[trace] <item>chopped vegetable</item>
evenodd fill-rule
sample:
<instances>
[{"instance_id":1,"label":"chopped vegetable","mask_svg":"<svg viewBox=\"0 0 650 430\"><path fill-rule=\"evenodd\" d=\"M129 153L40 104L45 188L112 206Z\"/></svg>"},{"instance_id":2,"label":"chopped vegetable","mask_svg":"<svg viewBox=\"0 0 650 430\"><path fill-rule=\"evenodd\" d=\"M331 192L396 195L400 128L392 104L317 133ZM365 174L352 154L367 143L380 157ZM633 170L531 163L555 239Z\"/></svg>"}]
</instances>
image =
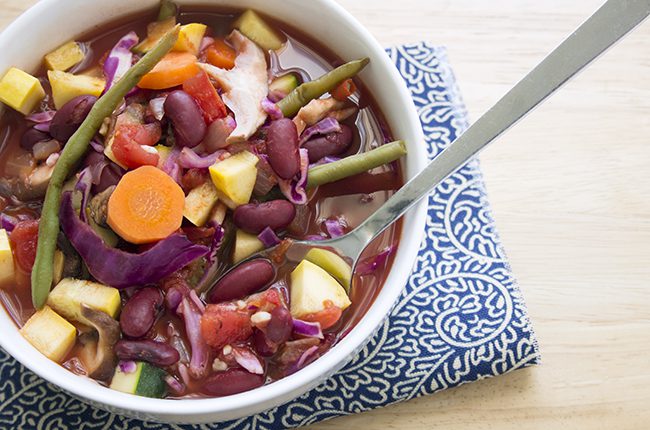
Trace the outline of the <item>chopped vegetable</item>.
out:
<instances>
[{"instance_id":1,"label":"chopped vegetable","mask_svg":"<svg viewBox=\"0 0 650 430\"><path fill-rule=\"evenodd\" d=\"M58 249L54 253L53 268L53 285L57 285L63 277L63 273L65 269L65 256L63 252Z\"/></svg>"},{"instance_id":2,"label":"chopped vegetable","mask_svg":"<svg viewBox=\"0 0 650 430\"><path fill-rule=\"evenodd\" d=\"M375 272L380 266L384 265L386 261L394 249L394 246L388 246L382 250L379 254L368 258L359 262L356 268L356 273L362 276L371 274Z\"/></svg>"},{"instance_id":3,"label":"chopped vegetable","mask_svg":"<svg viewBox=\"0 0 650 430\"><path fill-rule=\"evenodd\" d=\"M274 231L268 225L263 231L259 233L257 237L261 241L265 248L269 248L278 245L281 241Z\"/></svg>"},{"instance_id":4,"label":"chopped vegetable","mask_svg":"<svg viewBox=\"0 0 650 430\"><path fill-rule=\"evenodd\" d=\"M285 97L300 85L300 81L298 77L295 73L289 73L274 79L269 86L269 95L277 98L276 102L281 99Z\"/></svg>"},{"instance_id":5,"label":"chopped vegetable","mask_svg":"<svg viewBox=\"0 0 650 430\"><path fill-rule=\"evenodd\" d=\"M27 273L31 271L35 261L38 240L39 220L26 220L18 223L12 231L9 237L10 241L18 268Z\"/></svg>"},{"instance_id":6,"label":"chopped vegetable","mask_svg":"<svg viewBox=\"0 0 650 430\"><path fill-rule=\"evenodd\" d=\"M47 68L51 70L58 70L65 71L78 64L84 59L85 55L80 45L74 41L70 41L44 56L44 60Z\"/></svg>"},{"instance_id":7,"label":"chopped vegetable","mask_svg":"<svg viewBox=\"0 0 650 430\"><path fill-rule=\"evenodd\" d=\"M211 304L206 307L206 311L201 318L201 335L209 346L216 350L220 349L227 345L244 340L252 335L252 327L250 317L247 310L241 310L236 307L229 304Z\"/></svg>"},{"instance_id":8,"label":"chopped vegetable","mask_svg":"<svg viewBox=\"0 0 650 430\"><path fill-rule=\"evenodd\" d=\"M320 323L316 322L309 322L294 318L293 321L293 332L298 335L308 337L312 337L316 338L323 339L323 335Z\"/></svg>"},{"instance_id":9,"label":"chopped vegetable","mask_svg":"<svg viewBox=\"0 0 650 430\"><path fill-rule=\"evenodd\" d=\"M180 33L177 41L173 48L173 51L188 52L194 55L198 54L200 45L207 28L206 24L194 23L189 23L191 24L182 25L180 29Z\"/></svg>"},{"instance_id":10,"label":"chopped vegetable","mask_svg":"<svg viewBox=\"0 0 650 430\"><path fill-rule=\"evenodd\" d=\"M164 379L166 375L165 371L146 362L138 362L133 365L134 369L127 368L123 369L121 365L117 366L109 388L123 392L153 398L161 398L165 396L166 392L166 386Z\"/></svg>"},{"instance_id":11,"label":"chopped vegetable","mask_svg":"<svg viewBox=\"0 0 650 430\"><path fill-rule=\"evenodd\" d=\"M120 328L119 324L115 319L103 312L81 303L81 310L80 321L94 328L98 334L98 341L87 343L81 351L80 356L87 368L88 374L91 378L102 381L108 381L112 377L117 361L117 357L114 351L114 347L120 338Z\"/></svg>"},{"instance_id":12,"label":"chopped vegetable","mask_svg":"<svg viewBox=\"0 0 650 430\"><path fill-rule=\"evenodd\" d=\"M407 153L404 141L396 141L381 146L370 151L350 156L327 164L319 165L309 169L307 187L313 187L340 180L341 179L359 174L399 159Z\"/></svg>"},{"instance_id":13,"label":"chopped vegetable","mask_svg":"<svg viewBox=\"0 0 650 430\"><path fill-rule=\"evenodd\" d=\"M176 20L175 16L170 16L170 17L151 23L147 26L147 38L133 48L132 50L137 53L143 54L148 52L155 47L158 42L169 32L173 29L176 24Z\"/></svg>"},{"instance_id":14,"label":"chopped vegetable","mask_svg":"<svg viewBox=\"0 0 650 430\"><path fill-rule=\"evenodd\" d=\"M194 244L181 234L174 234L160 241L145 251L138 254L133 254L106 246L98 235L86 224L82 222L76 214L72 205L71 193L65 192L62 198L60 217L62 221L61 226L64 233L85 263L91 275L100 282L118 289L154 283L162 279L208 253L209 249L204 246Z\"/></svg>"},{"instance_id":15,"label":"chopped vegetable","mask_svg":"<svg viewBox=\"0 0 650 430\"><path fill-rule=\"evenodd\" d=\"M222 161L219 161L210 167L209 169L212 180L219 194L221 200L233 210L236 206L245 204L249 202L255 183L257 176L257 171L256 166L258 162L258 157L247 151L242 151Z\"/></svg>"},{"instance_id":16,"label":"chopped vegetable","mask_svg":"<svg viewBox=\"0 0 650 430\"><path fill-rule=\"evenodd\" d=\"M119 291L114 288L94 282L70 278L66 278L60 281L50 293L47 304L53 309L61 315L70 320L84 322L82 315L82 305L86 305L94 309L105 313L115 319L120 309L121 304Z\"/></svg>"},{"instance_id":17,"label":"chopped vegetable","mask_svg":"<svg viewBox=\"0 0 650 430\"><path fill-rule=\"evenodd\" d=\"M332 239L345 235L345 227L339 218L335 219L328 219L324 221L325 227L327 232Z\"/></svg>"},{"instance_id":18,"label":"chopped vegetable","mask_svg":"<svg viewBox=\"0 0 650 430\"><path fill-rule=\"evenodd\" d=\"M168 0L161 0L161 3L158 15L157 20L160 21L166 20L170 18L175 18L178 12L178 7L174 1Z\"/></svg>"},{"instance_id":19,"label":"chopped vegetable","mask_svg":"<svg viewBox=\"0 0 650 430\"><path fill-rule=\"evenodd\" d=\"M62 317L55 312L50 307L46 306L34 313L20 330L21 335L38 350L47 357L52 360L59 363L65 358L67 354L73 346L76 338L76 328Z\"/></svg>"},{"instance_id":20,"label":"chopped vegetable","mask_svg":"<svg viewBox=\"0 0 650 430\"><path fill-rule=\"evenodd\" d=\"M183 216L198 227L203 227L207 222L211 213L212 209L218 200L217 190L211 181L208 181L203 184L191 190L185 198L185 201L183 211Z\"/></svg>"},{"instance_id":21,"label":"chopped vegetable","mask_svg":"<svg viewBox=\"0 0 650 430\"><path fill-rule=\"evenodd\" d=\"M4 228L0 230L0 285L4 285L14 280L14 263L13 256L7 232Z\"/></svg>"},{"instance_id":22,"label":"chopped vegetable","mask_svg":"<svg viewBox=\"0 0 650 430\"><path fill-rule=\"evenodd\" d=\"M302 134L300 140L300 144L302 145L315 135L321 134L322 135L341 131L341 126L337 120L333 118L324 118L314 125L306 129Z\"/></svg>"},{"instance_id":23,"label":"chopped vegetable","mask_svg":"<svg viewBox=\"0 0 650 430\"><path fill-rule=\"evenodd\" d=\"M264 249L264 244L256 235L244 232L243 230L237 229L235 239L235 245L233 255L233 263L235 264L243 260L253 254Z\"/></svg>"},{"instance_id":24,"label":"chopped vegetable","mask_svg":"<svg viewBox=\"0 0 650 430\"><path fill-rule=\"evenodd\" d=\"M115 82L119 81L130 67L131 67L133 55L131 51L131 48L138 43L138 37L136 33L132 31L119 40L109 53L104 63L103 69L106 80L106 85L104 91L107 91Z\"/></svg>"},{"instance_id":25,"label":"chopped vegetable","mask_svg":"<svg viewBox=\"0 0 650 430\"><path fill-rule=\"evenodd\" d=\"M190 365L189 369L191 374L195 377L203 377L208 367L210 356L206 340L202 335L202 316L205 310L202 304L194 291L191 291L185 295L178 306L177 312L183 319L185 326L185 330L187 334L191 349Z\"/></svg>"},{"instance_id":26,"label":"chopped vegetable","mask_svg":"<svg viewBox=\"0 0 650 430\"><path fill-rule=\"evenodd\" d=\"M187 52L170 52L159 61L152 70L142 77L138 84L139 88L152 89L165 89L174 87L180 85L188 79L196 75L199 71L196 61L196 56Z\"/></svg>"},{"instance_id":27,"label":"chopped vegetable","mask_svg":"<svg viewBox=\"0 0 650 430\"><path fill-rule=\"evenodd\" d=\"M235 65L236 51L232 48L222 39L215 39L213 43L206 48L206 58L209 63L216 67L228 70L232 69Z\"/></svg>"},{"instance_id":28,"label":"chopped vegetable","mask_svg":"<svg viewBox=\"0 0 650 430\"><path fill-rule=\"evenodd\" d=\"M299 149L300 159L300 171L296 178L285 180L279 180L279 186L281 191L288 200L295 204L301 205L307 203L307 197L305 189L307 184L309 162L308 151L304 148Z\"/></svg>"},{"instance_id":29,"label":"chopped vegetable","mask_svg":"<svg viewBox=\"0 0 650 430\"><path fill-rule=\"evenodd\" d=\"M107 221L110 227L121 237L129 242L136 244L150 243L161 240L169 236L181 226L183 216L184 194L179 185L165 173L155 167L149 166L143 166L127 173L123 176L109 200Z\"/></svg>"},{"instance_id":30,"label":"chopped vegetable","mask_svg":"<svg viewBox=\"0 0 650 430\"><path fill-rule=\"evenodd\" d=\"M324 309L314 313L301 316L306 322L317 322L323 329L327 329L331 327L337 323L341 317L343 310L339 306L333 305L331 301L325 301Z\"/></svg>"},{"instance_id":31,"label":"chopped vegetable","mask_svg":"<svg viewBox=\"0 0 650 430\"><path fill-rule=\"evenodd\" d=\"M318 98L325 93L332 90L341 82L358 74L369 62L368 58L352 61L336 68L317 79L300 85L284 98L277 103L285 117L291 117L297 113L301 107L305 106L310 101Z\"/></svg>"},{"instance_id":32,"label":"chopped vegetable","mask_svg":"<svg viewBox=\"0 0 650 430\"><path fill-rule=\"evenodd\" d=\"M319 266L337 279L344 287L347 292L349 292L352 278L352 269L349 263L335 253L321 248L313 248L305 255L305 259Z\"/></svg>"},{"instance_id":33,"label":"chopped vegetable","mask_svg":"<svg viewBox=\"0 0 650 430\"><path fill-rule=\"evenodd\" d=\"M305 319L309 315L318 313L325 310L328 302L342 310L346 309L351 303L344 288L328 273L322 268L307 260L303 260L291 273L291 313L294 318ZM327 328L324 324L320 323L323 328Z\"/></svg>"},{"instance_id":34,"label":"chopped vegetable","mask_svg":"<svg viewBox=\"0 0 650 430\"><path fill-rule=\"evenodd\" d=\"M188 79L182 84L183 90L192 96L196 101L201 109L205 120L208 125L217 119L226 117L227 111L225 106L221 98L212 84L206 72L200 69L196 75Z\"/></svg>"},{"instance_id":35,"label":"chopped vegetable","mask_svg":"<svg viewBox=\"0 0 650 430\"><path fill-rule=\"evenodd\" d=\"M181 151L177 161L180 166L187 169L203 169L208 168L219 160L223 156L228 154L224 151L217 151L211 154L208 154L204 156L200 156L190 148L186 147Z\"/></svg>"},{"instance_id":36,"label":"chopped vegetable","mask_svg":"<svg viewBox=\"0 0 650 430\"><path fill-rule=\"evenodd\" d=\"M282 47L284 42L281 36L277 33L255 12L249 9L242 14L234 24L234 27L265 50L276 50Z\"/></svg>"},{"instance_id":37,"label":"chopped vegetable","mask_svg":"<svg viewBox=\"0 0 650 430\"><path fill-rule=\"evenodd\" d=\"M340 101L344 101L353 94L357 91L356 85L354 84L353 80L349 78L343 81L337 86L332 90L330 92L333 98Z\"/></svg>"},{"instance_id":38,"label":"chopped vegetable","mask_svg":"<svg viewBox=\"0 0 650 430\"><path fill-rule=\"evenodd\" d=\"M12 66L0 80L0 101L19 112L25 115L29 114L45 97L45 93L41 84L38 79L27 73Z\"/></svg>"},{"instance_id":39,"label":"chopped vegetable","mask_svg":"<svg viewBox=\"0 0 650 430\"><path fill-rule=\"evenodd\" d=\"M157 151L150 151L145 147L153 145L161 138L161 130L158 123L147 124L123 125L116 129L110 148L113 158L122 166L132 169L144 166L158 166L160 157Z\"/></svg>"},{"instance_id":40,"label":"chopped vegetable","mask_svg":"<svg viewBox=\"0 0 650 430\"><path fill-rule=\"evenodd\" d=\"M52 89L52 95L56 109L62 108L66 103L77 96L86 95L91 95L97 97L101 95L105 87L105 80L85 75L75 75L65 72L57 70L51 70L46 73Z\"/></svg>"}]
</instances>

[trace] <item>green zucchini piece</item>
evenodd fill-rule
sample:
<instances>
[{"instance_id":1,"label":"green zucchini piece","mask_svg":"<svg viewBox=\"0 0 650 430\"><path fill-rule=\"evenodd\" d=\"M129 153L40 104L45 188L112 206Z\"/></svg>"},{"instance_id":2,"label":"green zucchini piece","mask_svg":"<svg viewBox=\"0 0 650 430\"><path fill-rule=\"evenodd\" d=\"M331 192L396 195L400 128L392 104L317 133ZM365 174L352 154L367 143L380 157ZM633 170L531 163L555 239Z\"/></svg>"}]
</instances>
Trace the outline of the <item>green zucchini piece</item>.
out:
<instances>
[{"instance_id":1,"label":"green zucchini piece","mask_svg":"<svg viewBox=\"0 0 650 430\"><path fill-rule=\"evenodd\" d=\"M243 34L265 50L276 50L282 47L284 43L283 38L264 21L258 14L251 10L247 10L234 22L234 28L238 29Z\"/></svg>"},{"instance_id":2,"label":"green zucchini piece","mask_svg":"<svg viewBox=\"0 0 650 430\"><path fill-rule=\"evenodd\" d=\"M283 75L274 79L269 86L269 92L277 92L281 93L286 96L292 91L300 85L300 81L297 75L293 73L288 73L290 74Z\"/></svg>"},{"instance_id":3,"label":"green zucchini piece","mask_svg":"<svg viewBox=\"0 0 650 430\"><path fill-rule=\"evenodd\" d=\"M137 362L135 371L131 373L125 373L121 371L118 364L116 371L111 382L110 388L127 393L154 398L160 398L164 397L167 391L164 379L166 375L165 371L146 362Z\"/></svg>"}]
</instances>

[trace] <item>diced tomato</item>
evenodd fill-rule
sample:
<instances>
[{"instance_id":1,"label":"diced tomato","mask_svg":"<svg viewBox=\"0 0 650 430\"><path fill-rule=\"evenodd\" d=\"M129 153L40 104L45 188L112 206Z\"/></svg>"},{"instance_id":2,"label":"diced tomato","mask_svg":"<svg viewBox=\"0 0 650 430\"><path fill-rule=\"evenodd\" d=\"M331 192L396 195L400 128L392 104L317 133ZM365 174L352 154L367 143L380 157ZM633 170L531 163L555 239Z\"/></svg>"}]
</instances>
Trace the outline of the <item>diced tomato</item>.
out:
<instances>
[{"instance_id":1,"label":"diced tomato","mask_svg":"<svg viewBox=\"0 0 650 430\"><path fill-rule=\"evenodd\" d=\"M157 166L160 158L157 153L147 152L141 145L149 146L153 145L160 140L161 134L160 124L155 123L150 124L136 124L122 125L116 130L112 146L112 150L117 160L129 168L132 169L146 165Z\"/></svg>"},{"instance_id":2,"label":"diced tomato","mask_svg":"<svg viewBox=\"0 0 650 430\"><path fill-rule=\"evenodd\" d=\"M30 274L35 260L38 237L38 228L39 224L38 220L20 221L11 233L10 236L11 245L16 259L17 264L22 271Z\"/></svg>"},{"instance_id":3,"label":"diced tomato","mask_svg":"<svg viewBox=\"0 0 650 430\"><path fill-rule=\"evenodd\" d=\"M328 301L325 308L321 311L311 314L302 317L301 319L311 322L318 322L323 330L331 327L338 322L342 314L342 310Z\"/></svg>"},{"instance_id":4,"label":"diced tomato","mask_svg":"<svg viewBox=\"0 0 650 430\"><path fill-rule=\"evenodd\" d=\"M183 83L183 90L192 96L197 102L203 114L206 123L210 124L216 119L225 117L227 113L226 107L221 98L212 84L206 72L202 70L196 75Z\"/></svg>"},{"instance_id":5,"label":"diced tomato","mask_svg":"<svg viewBox=\"0 0 650 430\"><path fill-rule=\"evenodd\" d=\"M245 310L241 310L231 304L211 304L206 307L206 311L201 318L201 334L207 344L216 349L222 348L226 345L245 340L249 338L253 332L249 313Z\"/></svg>"},{"instance_id":6,"label":"diced tomato","mask_svg":"<svg viewBox=\"0 0 650 430\"><path fill-rule=\"evenodd\" d=\"M335 89L331 91L331 96L335 99L340 101L344 101L351 95L357 91L356 85L354 83L352 79L346 79L339 84Z\"/></svg>"},{"instance_id":7,"label":"diced tomato","mask_svg":"<svg viewBox=\"0 0 650 430\"><path fill-rule=\"evenodd\" d=\"M236 53L234 49L227 45L225 41L221 39L215 39L214 43L207 47L206 52L206 58L209 63L217 67L225 69L232 69L235 65Z\"/></svg>"},{"instance_id":8,"label":"diced tomato","mask_svg":"<svg viewBox=\"0 0 650 430\"><path fill-rule=\"evenodd\" d=\"M194 168L189 170L181 177L181 184L184 190L187 192L199 186L204 184L209 179L209 175L205 169Z\"/></svg>"}]
</instances>

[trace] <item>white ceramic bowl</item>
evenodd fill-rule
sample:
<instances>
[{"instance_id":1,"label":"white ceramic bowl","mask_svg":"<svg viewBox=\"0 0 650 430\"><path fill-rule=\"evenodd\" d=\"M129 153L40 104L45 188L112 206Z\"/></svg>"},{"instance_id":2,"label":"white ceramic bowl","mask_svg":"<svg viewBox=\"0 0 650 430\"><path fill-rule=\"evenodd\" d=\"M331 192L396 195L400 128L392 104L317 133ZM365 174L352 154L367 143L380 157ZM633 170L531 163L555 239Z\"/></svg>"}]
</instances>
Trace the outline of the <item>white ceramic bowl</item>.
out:
<instances>
[{"instance_id":1,"label":"white ceramic bowl","mask_svg":"<svg viewBox=\"0 0 650 430\"><path fill-rule=\"evenodd\" d=\"M101 408L140 419L182 423L204 423L234 419L253 414L286 402L313 388L349 361L364 345L388 314L403 289L416 257L424 229L426 210L425 204L420 204L407 215L392 270L374 303L362 320L342 341L314 363L294 374L274 383L240 394L218 399L158 400L121 393L101 386L91 380L77 376L44 357L21 336L4 309L0 312L0 345L17 360L40 376L81 399ZM346 61L366 56L371 57L371 64L361 73L361 78L373 94L382 110L394 135L408 143L406 174L410 178L424 167L427 159L421 128L416 111L404 83L382 48L365 28L335 2L330 0L192 0L188 1L176 0L180 5L185 3L255 9L290 24L320 41ZM28 71L38 68L44 54L71 39L117 18L155 7L159 0L41 0L10 25L0 36L0 74L13 65Z\"/></svg>"}]
</instances>

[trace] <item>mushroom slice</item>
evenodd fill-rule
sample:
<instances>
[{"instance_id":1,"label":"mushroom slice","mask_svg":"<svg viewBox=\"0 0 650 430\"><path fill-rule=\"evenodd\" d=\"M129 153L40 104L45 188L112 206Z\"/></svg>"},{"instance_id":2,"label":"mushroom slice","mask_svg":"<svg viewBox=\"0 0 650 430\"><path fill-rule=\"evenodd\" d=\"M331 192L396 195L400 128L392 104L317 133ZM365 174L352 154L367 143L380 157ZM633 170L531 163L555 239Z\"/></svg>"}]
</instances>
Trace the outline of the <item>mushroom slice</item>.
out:
<instances>
[{"instance_id":1,"label":"mushroom slice","mask_svg":"<svg viewBox=\"0 0 650 430\"><path fill-rule=\"evenodd\" d=\"M84 348L84 363L89 376L94 379L104 381L109 380L113 374L118 360L113 348L120 337L120 332L119 323L107 314L101 311L96 310L84 304L81 304L81 315L84 323L94 328L98 334L98 340L95 342L88 342Z\"/></svg>"}]
</instances>

